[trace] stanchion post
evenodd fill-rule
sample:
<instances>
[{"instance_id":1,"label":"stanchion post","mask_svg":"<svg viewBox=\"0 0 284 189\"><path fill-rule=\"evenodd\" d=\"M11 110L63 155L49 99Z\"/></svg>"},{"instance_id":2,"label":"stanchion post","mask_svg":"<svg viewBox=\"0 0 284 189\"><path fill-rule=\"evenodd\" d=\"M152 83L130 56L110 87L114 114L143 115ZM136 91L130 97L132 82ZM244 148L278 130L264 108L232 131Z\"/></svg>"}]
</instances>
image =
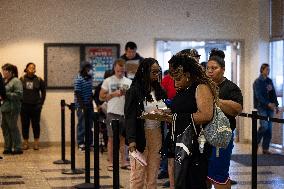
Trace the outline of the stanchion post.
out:
<instances>
[{"instance_id":1,"label":"stanchion post","mask_svg":"<svg viewBox=\"0 0 284 189\"><path fill-rule=\"evenodd\" d=\"M98 112L94 112L94 181L95 189L99 189L100 188L99 175L99 155L100 151L99 146L99 128L100 130L99 121L99 114Z\"/></svg>"},{"instance_id":2,"label":"stanchion post","mask_svg":"<svg viewBox=\"0 0 284 189\"><path fill-rule=\"evenodd\" d=\"M252 172L251 178L252 176L251 187L253 189L257 189L257 144L258 146L257 141L257 111L252 111L252 169L251 174Z\"/></svg>"},{"instance_id":3,"label":"stanchion post","mask_svg":"<svg viewBox=\"0 0 284 189\"><path fill-rule=\"evenodd\" d=\"M69 108L71 112L70 120L71 126L70 124L71 136L71 164L71 168L72 169L61 172L64 174L82 174L83 172L82 170L78 169L75 168L75 104L73 103L71 103L69 107Z\"/></svg>"},{"instance_id":4,"label":"stanchion post","mask_svg":"<svg viewBox=\"0 0 284 189\"><path fill-rule=\"evenodd\" d=\"M83 110L84 114L85 124L85 183L77 185L74 187L77 188L83 189L90 188L94 188L94 184L92 183L90 183L90 134L91 130L90 125L90 115L91 111L93 114L93 110L91 108L87 107L86 106Z\"/></svg>"},{"instance_id":5,"label":"stanchion post","mask_svg":"<svg viewBox=\"0 0 284 189\"><path fill-rule=\"evenodd\" d=\"M61 100L60 104L61 108L61 160L54 161L53 163L56 164L69 164L70 162L70 161L65 159L65 107L66 105L65 100Z\"/></svg>"},{"instance_id":6,"label":"stanchion post","mask_svg":"<svg viewBox=\"0 0 284 189\"><path fill-rule=\"evenodd\" d=\"M119 153L120 145L119 134L119 120L115 119L117 120L112 120L113 138L113 189L118 189L120 188L119 177Z\"/></svg>"},{"instance_id":7,"label":"stanchion post","mask_svg":"<svg viewBox=\"0 0 284 189\"><path fill-rule=\"evenodd\" d=\"M91 111L87 108L84 109L85 125L85 183L90 183L90 134L91 130L90 125L90 118L89 111Z\"/></svg>"}]
</instances>

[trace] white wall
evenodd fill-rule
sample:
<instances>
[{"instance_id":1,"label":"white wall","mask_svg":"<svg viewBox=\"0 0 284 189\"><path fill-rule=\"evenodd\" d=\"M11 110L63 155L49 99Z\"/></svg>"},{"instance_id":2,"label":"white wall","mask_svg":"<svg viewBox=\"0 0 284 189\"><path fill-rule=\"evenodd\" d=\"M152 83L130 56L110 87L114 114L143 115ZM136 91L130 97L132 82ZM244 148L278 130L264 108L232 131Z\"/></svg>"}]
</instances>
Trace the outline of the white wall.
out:
<instances>
[{"instance_id":1,"label":"white wall","mask_svg":"<svg viewBox=\"0 0 284 189\"><path fill-rule=\"evenodd\" d=\"M37 74L43 77L44 70L43 61L43 43L120 43L122 52L127 41L132 40L138 44L138 52L145 57L154 57L155 39L159 38L174 39L226 39L243 40L244 46L242 68L242 88L244 96L244 112L252 111L252 82L257 77L259 64L264 61L268 61L268 3L263 0L224 0L115 0L8 0L10 1L0 0L0 65L9 62L17 65L21 74L27 62L31 61L37 63ZM71 102L73 98L72 91L57 90L59 91L48 91L47 98L42 114L42 140L55 142L60 140L60 111L59 104L61 99ZM244 132L244 137L249 139L250 135L249 130ZM245 122L245 128L250 127L250 121ZM67 129L67 140L69 140L69 129ZM69 121L68 115L65 121Z\"/></svg>"}]
</instances>

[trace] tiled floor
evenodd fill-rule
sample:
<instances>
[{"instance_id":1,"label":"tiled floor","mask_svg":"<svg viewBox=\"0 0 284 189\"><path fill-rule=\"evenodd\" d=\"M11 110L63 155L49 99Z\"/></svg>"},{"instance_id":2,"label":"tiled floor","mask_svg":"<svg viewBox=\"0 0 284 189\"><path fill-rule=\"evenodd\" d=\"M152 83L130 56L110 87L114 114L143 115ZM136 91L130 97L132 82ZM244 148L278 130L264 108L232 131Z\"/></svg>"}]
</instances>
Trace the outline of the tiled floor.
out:
<instances>
[{"instance_id":1,"label":"tiled floor","mask_svg":"<svg viewBox=\"0 0 284 189\"><path fill-rule=\"evenodd\" d=\"M62 171L71 169L70 164L64 165L53 164L53 161L61 159L61 152L59 147L46 147L39 150L40 151L29 150L25 151L23 155L5 155L3 160L0 160L0 189L6 189L10 188L17 189L66 189L73 188L74 186L85 182L84 174L70 175L62 174ZM279 189L284 188L284 166L258 166L258 188L263 189ZM231 188L235 189L247 189L251 188L251 168L232 161L231 164L231 175L232 179L237 180L239 183ZM112 188L112 173L106 170L107 161L106 158L106 152L102 155L100 155L100 180L101 188ZM123 188L129 188L129 183L128 181L130 172L126 170L120 170L120 183ZM250 145L238 144L235 145L234 153L250 153ZM76 154L76 168L84 168L84 153L77 151ZM158 188L162 188L162 183L166 180L158 180L159 184ZM66 159L69 159L70 155L68 146L66 154ZM91 155L91 168L93 164L93 155ZM91 169L91 176L93 175L93 171Z\"/></svg>"}]
</instances>

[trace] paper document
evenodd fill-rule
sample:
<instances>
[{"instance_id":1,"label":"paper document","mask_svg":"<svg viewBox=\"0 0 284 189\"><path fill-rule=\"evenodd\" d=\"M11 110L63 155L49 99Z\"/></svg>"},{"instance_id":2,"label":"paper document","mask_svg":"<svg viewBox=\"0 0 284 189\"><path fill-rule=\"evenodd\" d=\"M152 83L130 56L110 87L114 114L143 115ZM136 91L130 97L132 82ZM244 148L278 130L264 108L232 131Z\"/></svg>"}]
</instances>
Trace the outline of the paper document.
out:
<instances>
[{"instance_id":1,"label":"paper document","mask_svg":"<svg viewBox=\"0 0 284 189\"><path fill-rule=\"evenodd\" d=\"M132 152L130 152L130 155L136 160L143 166L147 166L147 163L145 158L143 154L140 152L136 150Z\"/></svg>"}]
</instances>

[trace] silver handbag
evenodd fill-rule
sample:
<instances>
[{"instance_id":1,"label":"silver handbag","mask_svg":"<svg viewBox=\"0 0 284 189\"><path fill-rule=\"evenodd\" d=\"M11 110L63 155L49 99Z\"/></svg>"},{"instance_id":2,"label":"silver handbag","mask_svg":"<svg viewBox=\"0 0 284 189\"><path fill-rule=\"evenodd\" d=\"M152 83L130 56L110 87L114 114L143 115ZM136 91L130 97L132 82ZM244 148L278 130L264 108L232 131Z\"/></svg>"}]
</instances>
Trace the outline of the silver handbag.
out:
<instances>
[{"instance_id":1,"label":"silver handbag","mask_svg":"<svg viewBox=\"0 0 284 189\"><path fill-rule=\"evenodd\" d=\"M214 109L214 113L212 121L208 124L206 126L204 130L204 135L207 142L218 149L219 148L227 148L227 147L230 142L232 135L232 131L230 127L230 123L228 118L225 115L221 109L215 103Z\"/></svg>"}]
</instances>

